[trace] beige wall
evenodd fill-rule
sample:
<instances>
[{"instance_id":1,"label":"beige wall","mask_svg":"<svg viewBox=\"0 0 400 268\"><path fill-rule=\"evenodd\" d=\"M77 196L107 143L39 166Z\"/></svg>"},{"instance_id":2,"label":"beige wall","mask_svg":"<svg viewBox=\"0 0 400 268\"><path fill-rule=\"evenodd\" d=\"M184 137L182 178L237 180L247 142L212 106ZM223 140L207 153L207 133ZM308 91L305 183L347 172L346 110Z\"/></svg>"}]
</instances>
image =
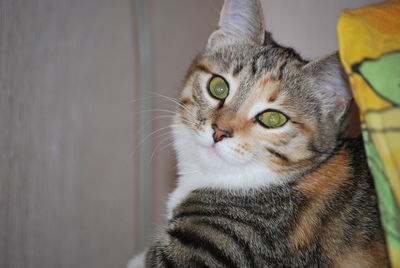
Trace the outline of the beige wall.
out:
<instances>
[{"instance_id":1,"label":"beige wall","mask_svg":"<svg viewBox=\"0 0 400 268\"><path fill-rule=\"evenodd\" d=\"M135 97L135 43L132 19L133 6L130 0L78 0L66 1L44 0L29 1L21 0L2 0L0 4L0 268L20 268L123 267L134 250L134 231L137 216L134 212L134 175L133 160L128 157L134 149L135 107L128 102Z\"/></svg>"},{"instance_id":2,"label":"beige wall","mask_svg":"<svg viewBox=\"0 0 400 268\"><path fill-rule=\"evenodd\" d=\"M310 59L328 54L338 49L336 33L336 24L341 10L346 9L352 9L379 2L378 0L307 0L262 0L266 23L269 31L273 33L274 38L283 45L291 46L297 50L304 58Z\"/></svg>"}]
</instances>

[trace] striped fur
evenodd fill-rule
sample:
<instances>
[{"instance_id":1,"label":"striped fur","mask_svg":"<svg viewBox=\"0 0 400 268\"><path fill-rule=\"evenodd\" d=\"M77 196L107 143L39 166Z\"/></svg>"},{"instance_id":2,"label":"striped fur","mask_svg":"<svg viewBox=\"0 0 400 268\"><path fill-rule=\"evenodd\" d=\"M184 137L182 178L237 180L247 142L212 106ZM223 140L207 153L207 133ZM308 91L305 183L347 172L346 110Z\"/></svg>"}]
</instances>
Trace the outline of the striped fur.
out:
<instances>
[{"instance_id":1,"label":"striped fur","mask_svg":"<svg viewBox=\"0 0 400 268\"><path fill-rule=\"evenodd\" d=\"M147 253L147 267L388 267L376 202L374 185L365 162L361 139L349 139L340 144L331 157L305 176L288 184L269 187L243 192L232 192L209 188L192 191L175 210L164 234L156 241ZM338 180L337 175L342 175Z\"/></svg>"},{"instance_id":2,"label":"striped fur","mask_svg":"<svg viewBox=\"0 0 400 268\"><path fill-rule=\"evenodd\" d=\"M211 35L205 50L196 57L188 71L174 123L175 146L178 162L178 183L167 204L168 223L148 250L145 263L149 267L388 267L387 259L372 178L368 170L361 140L347 138L348 109L351 98L346 77L336 53L307 63L293 49L279 46L265 30L259 0L226 0L221 15L220 28ZM264 128L257 119L259 114L268 109L284 113L289 120L282 126L277 128ZM224 100L212 98L207 88L214 75L222 77L229 85L229 94ZM226 133L222 139L212 139L217 127L220 133ZM134 267L142 267L143 262L136 258Z\"/></svg>"}]
</instances>

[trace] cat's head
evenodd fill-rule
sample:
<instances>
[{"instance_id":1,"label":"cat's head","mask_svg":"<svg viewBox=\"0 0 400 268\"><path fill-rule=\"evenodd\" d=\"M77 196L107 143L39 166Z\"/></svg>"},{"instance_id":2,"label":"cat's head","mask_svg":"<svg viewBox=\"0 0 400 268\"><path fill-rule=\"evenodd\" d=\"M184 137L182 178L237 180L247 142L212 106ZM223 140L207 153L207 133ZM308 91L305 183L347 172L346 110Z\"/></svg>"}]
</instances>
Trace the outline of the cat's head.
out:
<instances>
[{"instance_id":1,"label":"cat's head","mask_svg":"<svg viewBox=\"0 0 400 268\"><path fill-rule=\"evenodd\" d=\"M181 173L191 173L202 174L205 180L211 180L206 186L256 187L263 184L283 182L298 174L310 169L330 156L336 148L339 139L345 135L347 112L351 98L346 79L337 54L332 55L309 62L304 61L294 50L277 45L266 31L261 5L258 0L226 0L222 10L218 30L211 34L205 50L195 59L188 72L180 99L181 103L177 114L174 131L175 145L178 155L178 167Z\"/></svg>"}]
</instances>

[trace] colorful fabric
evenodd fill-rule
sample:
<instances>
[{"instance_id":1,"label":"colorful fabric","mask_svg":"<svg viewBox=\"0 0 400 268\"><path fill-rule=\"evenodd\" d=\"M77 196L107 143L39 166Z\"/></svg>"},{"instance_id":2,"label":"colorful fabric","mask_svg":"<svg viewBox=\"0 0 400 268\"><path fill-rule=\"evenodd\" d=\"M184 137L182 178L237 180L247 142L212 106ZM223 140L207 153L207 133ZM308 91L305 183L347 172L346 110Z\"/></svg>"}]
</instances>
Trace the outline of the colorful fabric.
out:
<instances>
[{"instance_id":1,"label":"colorful fabric","mask_svg":"<svg viewBox=\"0 0 400 268\"><path fill-rule=\"evenodd\" d=\"M382 3L355 10L347 10L342 12L338 24L339 49L342 62L348 74L355 99L360 110L362 126L362 133L365 143L369 166L374 177L378 196L382 223L385 230L389 256L393 267L400 267L400 1L396 0Z\"/></svg>"}]
</instances>

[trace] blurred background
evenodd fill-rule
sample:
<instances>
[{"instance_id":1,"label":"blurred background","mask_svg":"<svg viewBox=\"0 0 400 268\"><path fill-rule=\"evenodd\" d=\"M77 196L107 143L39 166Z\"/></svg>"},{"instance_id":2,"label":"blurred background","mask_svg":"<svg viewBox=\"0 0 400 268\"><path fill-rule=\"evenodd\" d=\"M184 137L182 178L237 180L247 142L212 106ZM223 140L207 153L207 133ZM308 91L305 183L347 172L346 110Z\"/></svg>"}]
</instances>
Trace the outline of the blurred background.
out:
<instances>
[{"instance_id":1,"label":"blurred background","mask_svg":"<svg viewBox=\"0 0 400 268\"><path fill-rule=\"evenodd\" d=\"M175 182L175 159L168 127L175 104L165 96L177 99L185 72L194 57L204 46L210 33L216 28L223 0L0 0L0 268L50 267L66 268L77 267L124 267L130 257L148 245L154 231L164 223L165 201ZM336 22L341 9L355 8L376 2L372 0L339 0L331 1L309 0L263 0L266 23L277 42L293 47L308 59L324 55L337 49Z\"/></svg>"}]
</instances>

